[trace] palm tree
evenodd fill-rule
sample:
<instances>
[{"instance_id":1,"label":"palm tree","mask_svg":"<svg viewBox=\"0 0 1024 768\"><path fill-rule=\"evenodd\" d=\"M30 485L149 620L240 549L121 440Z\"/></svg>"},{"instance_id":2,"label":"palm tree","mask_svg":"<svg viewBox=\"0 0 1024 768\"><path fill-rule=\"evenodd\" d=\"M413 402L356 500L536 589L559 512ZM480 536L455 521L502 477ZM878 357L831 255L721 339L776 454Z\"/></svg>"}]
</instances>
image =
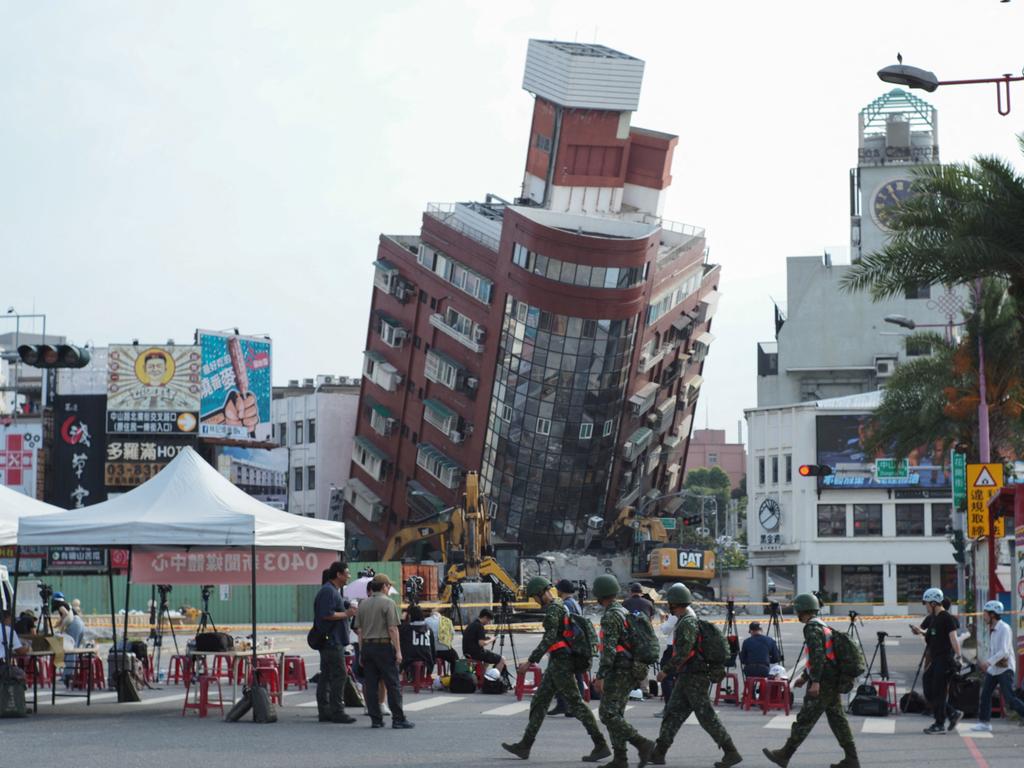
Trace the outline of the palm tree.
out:
<instances>
[{"instance_id":1,"label":"palm tree","mask_svg":"<svg viewBox=\"0 0 1024 768\"><path fill-rule=\"evenodd\" d=\"M842 287L847 291L869 290L876 299L892 298L923 284L969 284L979 277L1003 278L1018 305L1017 318L1024 324L1024 178L1005 161L992 156L978 156L972 163L926 166L915 171L914 195L893 208L890 226L894 232L883 250L865 256L850 269L842 279ZM1017 138L1024 152L1023 135Z\"/></svg>"}]
</instances>

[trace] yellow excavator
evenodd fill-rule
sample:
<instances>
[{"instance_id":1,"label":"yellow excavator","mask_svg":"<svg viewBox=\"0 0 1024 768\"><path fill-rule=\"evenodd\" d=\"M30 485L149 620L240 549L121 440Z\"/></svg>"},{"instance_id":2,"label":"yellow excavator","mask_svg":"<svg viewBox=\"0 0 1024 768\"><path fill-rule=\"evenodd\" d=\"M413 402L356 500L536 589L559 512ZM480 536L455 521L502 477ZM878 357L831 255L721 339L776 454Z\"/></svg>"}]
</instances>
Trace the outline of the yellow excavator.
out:
<instances>
[{"instance_id":1,"label":"yellow excavator","mask_svg":"<svg viewBox=\"0 0 1024 768\"><path fill-rule=\"evenodd\" d=\"M401 529L391 537L381 559L386 561L399 558L410 545L437 538L445 565L445 579L439 600L446 603L451 601L452 585L467 581L473 582L488 581L503 588L517 602L525 599L523 587L509 572L518 573L521 548L518 544L495 545L492 541L490 516L482 504L478 473L471 471L466 474L463 505L446 510L435 519ZM504 567L498 557L506 562Z\"/></svg>"}]
</instances>

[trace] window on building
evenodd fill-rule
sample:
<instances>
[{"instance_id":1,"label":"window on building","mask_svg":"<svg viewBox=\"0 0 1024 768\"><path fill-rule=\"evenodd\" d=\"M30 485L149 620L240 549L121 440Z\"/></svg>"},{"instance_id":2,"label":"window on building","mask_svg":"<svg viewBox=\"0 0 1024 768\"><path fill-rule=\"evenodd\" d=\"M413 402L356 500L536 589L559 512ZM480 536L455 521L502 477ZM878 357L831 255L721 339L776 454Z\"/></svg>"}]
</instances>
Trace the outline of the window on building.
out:
<instances>
[{"instance_id":1,"label":"window on building","mask_svg":"<svg viewBox=\"0 0 1024 768\"><path fill-rule=\"evenodd\" d=\"M930 284L925 283L907 289L905 292L905 299L927 299L931 298Z\"/></svg>"},{"instance_id":2,"label":"window on building","mask_svg":"<svg viewBox=\"0 0 1024 768\"><path fill-rule=\"evenodd\" d=\"M931 506L931 534L934 536L944 536L947 532L947 528L951 528L952 522L952 505L948 503L933 503Z\"/></svg>"},{"instance_id":3,"label":"window on building","mask_svg":"<svg viewBox=\"0 0 1024 768\"><path fill-rule=\"evenodd\" d=\"M307 481L306 484L307 490L315 490L315 471L316 473L315 466L307 466L306 477Z\"/></svg>"},{"instance_id":4,"label":"window on building","mask_svg":"<svg viewBox=\"0 0 1024 768\"><path fill-rule=\"evenodd\" d=\"M552 141L550 137L538 132L536 145L538 149L548 152L551 150Z\"/></svg>"},{"instance_id":5,"label":"window on building","mask_svg":"<svg viewBox=\"0 0 1024 768\"><path fill-rule=\"evenodd\" d=\"M924 520L924 504L896 504L895 510L896 536L921 536L925 535Z\"/></svg>"},{"instance_id":6,"label":"window on building","mask_svg":"<svg viewBox=\"0 0 1024 768\"><path fill-rule=\"evenodd\" d=\"M788 483L792 482L792 456L788 453L785 457L785 468L784 481Z\"/></svg>"},{"instance_id":7,"label":"window on building","mask_svg":"<svg viewBox=\"0 0 1024 768\"><path fill-rule=\"evenodd\" d=\"M307 442L311 444L315 443L316 437L316 428L315 419L309 419L307 426L307 436L306 434Z\"/></svg>"},{"instance_id":8,"label":"window on building","mask_svg":"<svg viewBox=\"0 0 1024 768\"><path fill-rule=\"evenodd\" d=\"M846 505L838 504L818 504L817 511L818 537L846 537Z\"/></svg>"},{"instance_id":9,"label":"window on building","mask_svg":"<svg viewBox=\"0 0 1024 768\"><path fill-rule=\"evenodd\" d=\"M610 419L605 421L603 427L602 436L606 437L612 434L614 426L614 419Z\"/></svg>"},{"instance_id":10,"label":"window on building","mask_svg":"<svg viewBox=\"0 0 1024 768\"><path fill-rule=\"evenodd\" d=\"M758 457L758 480L759 484L763 486L766 480L765 469L766 469L765 460L763 457Z\"/></svg>"},{"instance_id":11,"label":"window on building","mask_svg":"<svg viewBox=\"0 0 1024 768\"><path fill-rule=\"evenodd\" d=\"M855 537L868 536L882 536L882 504L853 504L853 532Z\"/></svg>"},{"instance_id":12,"label":"window on building","mask_svg":"<svg viewBox=\"0 0 1024 768\"><path fill-rule=\"evenodd\" d=\"M847 602L860 602L879 603L883 601L883 567L879 565L843 565L841 570L842 588L842 601Z\"/></svg>"},{"instance_id":13,"label":"window on building","mask_svg":"<svg viewBox=\"0 0 1024 768\"><path fill-rule=\"evenodd\" d=\"M932 586L931 581L931 566L926 564L922 565L897 565L897 602L918 604L925 590Z\"/></svg>"},{"instance_id":14,"label":"window on building","mask_svg":"<svg viewBox=\"0 0 1024 768\"><path fill-rule=\"evenodd\" d=\"M551 421L548 419L538 417L536 424L536 432L540 435L550 435Z\"/></svg>"},{"instance_id":15,"label":"window on building","mask_svg":"<svg viewBox=\"0 0 1024 768\"><path fill-rule=\"evenodd\" d=\"M779 461L778 456L771 456L771 465L772 483L776 485L779 481Z\"/></svg>"},{"instance_id":16,"label":"window on building","mask_svg":"<svg viewBox=\"0 0 1024 768\"><path fill-rule=\"evenodd\" d=\"M427 379L453 390L457 388L461 367L450 358L434 350L427 352L425 363L425 375Z\"/></svg>"},{"instance_id":17,"label":"window on building","mask_svg":"<svg viewBox=\"0 0 1024 768\"><path fill-rule=\"evenodd\" d=\"M283 446L287 444L287 422L282 422L277 425L277 439L279 444Z\"/></svg>"},{"instance_id":18,"label":"window on building","mask_svg":"<svg viewBox=\"0 0 1024 768\"><path fill-rule=\"evenodd\" d=\"M928 340L912 336L906 339L905 347L907 357L917 357L930 355L932 351L931 344Z\"/></svg>"},{"instance_id":19,"label":"window on building","mask_svg":"<svg viewBox=\"0 0 1024 768\"><path fill-rule=\"evenodd\" d=\"M293 491L303 491L303 471L301 467L295 467L294 470L294 474Z\"/></svg>"},{"instance_id":20,"label":"window on building","mask_svg":"<svg viewBox=\"0 0 1024 768\"><path fill-rule=\"evenodd\" d=\"M579 438L582 440L587 440L591 439L593 432L593 423L584 423L580 425L579 434Z\"/></svg>"},{"instance_id":21,"label":"window on building","mask_svg":"<svg viewBox=\"0 0 1024 768\"><path fill-rule=\"evenodd\" d=\"M719 461L719 456L717 452L708 452L707 457L707 462L709 466L714 466L718 465Z\"/></svg>"},{"instance_id":22,"label":"window on building","mask_svg":"<svg viewBox=\"0 0 1024 768\"><path fill-rule=\"evenodd\" d=\"M294 422L294 443L298 445L304 443L303 436L303 427L304 425L302 420L298 420Z\"/></svg>"},{"instance_id":23,"label":"window on building","mask_svg":"<svg viewBox=\"0 0 1024 768\"><path fill-rule=\"evenodd\" d=\"M510 422L512 419L513 411L511 405L505 403L501 403L499 410L499 416L503 421Z\"/></svg>"}]
</instances>

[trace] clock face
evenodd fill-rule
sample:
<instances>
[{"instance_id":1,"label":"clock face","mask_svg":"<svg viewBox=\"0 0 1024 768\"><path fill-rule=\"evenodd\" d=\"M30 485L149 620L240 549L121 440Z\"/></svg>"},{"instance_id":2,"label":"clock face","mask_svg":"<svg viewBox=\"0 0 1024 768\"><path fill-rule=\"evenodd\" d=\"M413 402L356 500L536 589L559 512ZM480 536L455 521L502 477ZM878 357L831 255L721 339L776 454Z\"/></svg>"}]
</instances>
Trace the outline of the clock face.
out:
<instances>
[{"instance_id":1,"label":"clock face","mask_svg":"<svg viewBox=\"0 0 1024 768\"><path fill-rule=\"evenodd\" d=\"M767 498L762 501L758 511L758 519L763 528L767 531L776 531L779 527L781 519L781 508L778 502L772 498Z\"/></svg>"},{"instance_id":2,"label":"clock face","mask_svg":"<svg viewBox=\"0 0 1024 768\"><path fill-rule=\"evenodd\" d=\"M875 193L872 202L872 215L875 222L879 227L888 230L891 222L891 215L892 207L910 197L912 193L912 181L905 179L893 179L882 184Z\"/></svg>"}]
</instances>

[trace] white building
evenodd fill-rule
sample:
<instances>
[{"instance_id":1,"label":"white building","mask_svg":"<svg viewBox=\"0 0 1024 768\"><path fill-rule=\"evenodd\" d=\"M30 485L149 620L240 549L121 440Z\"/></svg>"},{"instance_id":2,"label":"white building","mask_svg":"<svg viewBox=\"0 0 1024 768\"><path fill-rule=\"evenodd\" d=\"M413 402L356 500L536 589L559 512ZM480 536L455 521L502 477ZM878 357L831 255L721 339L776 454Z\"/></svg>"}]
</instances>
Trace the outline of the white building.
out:
<instances>
[{"instance_id":1,"label":"white building","mask_svg":"<svg viewBox=\"0 0 1024 768\"><path fill-rule=\"evenodd\" d=\"M288 448L288 510L296 514L326 519L340 513L340 493L349 475L358 410L359 378L322 375L302 381L292 380L287 387L274 387L272 404L273 437L279 444Z\"/></svg>"},{"instance_id":2,"label":"white building","mask_svg":"<svg viewBox=\"0 0 1024 768\"><path fill-rule=\"evenodd\" d=\"M924 588L939 584L952 598L956 591L956 571L952 548L946 536L952 510L948 476L943 472L943 458L920 450L909 457L905 477L886 477L885 466L859 448L864 419L880 403L880 392L780 406L747 409L748 437L747 485L750 501L747 523L750 561L757 591L765 595L772 584L779 596L821 590L833 602L841 602L866 613L883 613L919 604ZM799 476L800 464L827 464L835 468L834 476L823 479ZM834 609L845 613L847 606Z\"/></svg>"}]
</instances>

